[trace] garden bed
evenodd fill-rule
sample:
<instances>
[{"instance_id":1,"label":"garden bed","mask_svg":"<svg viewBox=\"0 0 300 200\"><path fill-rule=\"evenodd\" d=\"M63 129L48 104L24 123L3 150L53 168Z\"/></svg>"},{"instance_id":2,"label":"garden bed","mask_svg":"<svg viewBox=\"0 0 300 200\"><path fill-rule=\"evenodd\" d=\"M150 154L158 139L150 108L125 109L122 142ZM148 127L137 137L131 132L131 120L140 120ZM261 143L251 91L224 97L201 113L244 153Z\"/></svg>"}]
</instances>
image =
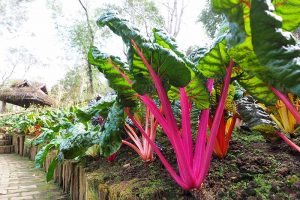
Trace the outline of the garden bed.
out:
<instances>
[{"instance_id":1,"label":"garden bed","mask_svg":"<svg viewBox=\"0 0 300 200\"><path fill-rule=\"evenodd\" d=\"M159 160L157 159L152 163L146 163L142 162L135 152L128 148L121 148L115 161L110 163L105 159L101 158L95 159L87 158L80 163L70 161L66 161L56 169L54 176L54 181L62 187L64 191L70 193L72 199L184 199L294 199L300 199L300 156L288 146L281 141L277 144L266 143L263 137L257 133L240 132L234 134L230 146L229 153L225 159L221 160L214 157L212 163L210 173L201 190L186 192L174 183ZM37 148L33 147L29 149L25 147L23 152L28 152L22 155L31 157L36 154ZM53 157L50 153L44 164L44 168L47 169ZM164 151L169 158L171 158L171 149L167 147ZM300 144L300 137L293 139L296 143Z\"/></svg>"}]
</instances>

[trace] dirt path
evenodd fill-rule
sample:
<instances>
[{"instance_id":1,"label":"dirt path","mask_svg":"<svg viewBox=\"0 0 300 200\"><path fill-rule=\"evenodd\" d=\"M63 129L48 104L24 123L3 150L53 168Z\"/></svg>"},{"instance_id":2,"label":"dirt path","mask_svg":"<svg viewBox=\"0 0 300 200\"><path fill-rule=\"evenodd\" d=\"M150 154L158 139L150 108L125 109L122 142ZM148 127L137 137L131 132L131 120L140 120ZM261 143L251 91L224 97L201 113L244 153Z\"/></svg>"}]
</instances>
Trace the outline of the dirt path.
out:
<instances>
[{"instance_id":1,"label":"dirt path","mask_svg":"<svg viewBox=\"0 0 300 200\"><path fill-rule=\"evenodd\" d=\"M17 155L13 154L0 154L0 200L10 200L28 199L51 200L68 199L67 195L64 195L62 191L59 188L59 187L52 183L46 183L45 178L45 173L42 171L34 168L34 163L26 158L23 158Z\"/></svg>"}]
</instances>

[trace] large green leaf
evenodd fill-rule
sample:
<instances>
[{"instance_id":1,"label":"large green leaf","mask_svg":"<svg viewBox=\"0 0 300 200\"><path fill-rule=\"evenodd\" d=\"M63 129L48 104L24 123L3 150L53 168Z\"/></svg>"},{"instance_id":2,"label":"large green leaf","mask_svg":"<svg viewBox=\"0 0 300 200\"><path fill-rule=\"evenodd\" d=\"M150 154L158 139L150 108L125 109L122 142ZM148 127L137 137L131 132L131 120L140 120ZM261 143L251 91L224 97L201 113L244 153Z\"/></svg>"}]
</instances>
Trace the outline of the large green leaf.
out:
<instances>
[{"instance_id":1,"label":"large green leaf","mask_svg":"<svg viewBox=\"0 0 300 200\"><path fill-rule=\"evenodd\" d=\"M43 165L44 160L45 162L46 157L48 154L50 150L50 149L54 147L54 144L49 143L40 150L35 157L35 165L37 168L41 168Z\"/></svg>"},{"instance_id":2,"label":"large green leaf","mask_svg":"<svg viewBox=\"0 0 300 200\"><path fill-rule=\"evenodd\" d=\"M90 121L93 116L95 116L99 115L105 118L107 117L110 107L113 105L116 99L116 95L108 95L103 97L93 105L91 106L87 106L86 108L78 109L76 110L76 114L77 118L79 118L81 122L85 122Z\"/></svg>"},{"instance_id":3,"label":"large green leaf","mask_svg":"<svg viewBox=\"0 0 300 200\"><path fill-rule=\"evenodd\" d=\"M120 73L117 69L112 66L112 63L131 79L132 78L126 69L126 64L122 62L119 58L105 54L101 53L96 47L92 47L89 52L88 59L90 64L97 66L100 72L102 72L108 80L109 82L109 86L117 92L119 98L124 105L125 106L130 107L135 105L135 101L137 100L136 93L132 88L131 84L128 83Z\"/></svg>"},{"instance_id":4,"label":"large green leaf","mask_svg":"<svg viewBox=\"0 0 300 200\"><path fill-rule=\"evenodd\" d=\"M184 61L186 65L190 70L191 76L191 81L185 87L185 89L189 98L194 102L198 109L205 109L209 107L209 95L206 86L204 78L201 77L201 75L195 67L195 66L184 54L184 53L179 50L178 46L173 38L169 36L166 32L163 31L158 29L154 29L153 31L155 40L154 41L165 48L166 48L172 51ZM176 88L172 87L168 94L169 94L170 99L178 99L179 97L179 90Z\"/></svg>"},{"instance_id":5,"label":"large green leaf","mask_svg":"<svg viewBox=\"0 0 300 200\"><path fill-rule=\"evenodd\" d=\"M86 131L86 127L82 123L78 123L73 126L67 129L66 132L66 137L61 140L59 146L59 151L63 153L64 158L69 159L73 159L79 156L83 156L89 147L93 146L98 135L100 131L98 127L89 128Z\"/></svg>"},{"instance_id":6,"label":"large green leaf","mask_svg":"<svg viewBox=\"0 0 300 200\"><path fill-rule=\"evenodd\" d=\"M48 182L52 180L53 178L54 173L56 166L57 168L58 163L58 159L56 156L51 162L47 170L46 181Z\"/></svg>"},{"instance_id":7,"label":"large green leaf","mask_svg":"<svg viewBox=\"0 0 300 200\"><path fill-rule=\"evenodd\" d=\"M121 105L117 102L115 102L110 111L106 122L104 125L104 129L102 133L101 133L99 137L100 153L103 156L107 157L116 152L121 146L121 136L124 124L124 115L123 106Z\"/></svg>"},{"instance_id":8,"label":"large green leaf","mask_svg":"<svg viewBox=\"0 0 300 200\"><path fill-rule=\"evenodd\" d=\"M205 77L210 78L223 78L225 74L227 65L229 63L230 59L229 54L228 56L226 44L225 35L224 35L219 38L216 41L210 50L209 50L204 54L202 58L200 58L198 63L197 68Z\"/></svg>"},{"instance_id":9,"label":"large green leaf","mask_svg":"<svg viewBox=\"0 0 300 200\"><path fill-rule=\"evenodd\" d=\"M300 19L299 15L300 11L300 1L298 0L273 0L272 2L275 7L275 13L280 16L281 16L283 20L283 24L282 28L287 31L292 31L296 29L300 24Z\"/></svg>"},{"instance_id":10,"label":"large green leaf","mask_svg":"<svg viewBox=\"0 0 300 200\"><path fill-rule=\"evenodd\" d=\"M138 47L143 53L148 61L156 72L164 82L164 86L165 84L168 89L168 84L172 85L176 87L181 87L186 86L189 82L191 78L190 72L186 65L184 61L172 51L169 50L152 41L145 39L136 28L135 28L126 20L118 17L116 13L109 12L101 16L97 22L97 24L101 27L106 25L116 34L120 36L128 47L128 52L127 54L130 65L130 69L133 74L135 78L135 84L138 85L133 87L141 94L148 93L153 89L153 84L146 67L137 53L137 51L132 44L132 40L136 43Z\"/></svg>"},{"instance_id":11,"label":"large green leaf","mask_svg":"<svg viewBox=\"0 0 300 200\"><path fill-rule=\"evenodd\" d=\"M282 19L274 13L275 9L270 0L257 0L252 2L250 17L251 21L252 42L256 55L260 62L272 78L271 79L264 80L271 85L285 92L291 92L300 97L300 47L295 40L290 32L284 32L282 29Z\"/></svg>"},{"instance_id":12,"label":"large green leaf","mask_svg":"<svg viewBox=\"0 0 300 200\"><path fill-rule=\"evenodd\" d=\"M268 85L256 76L253 73L244 71L241 67L234 67L232 73L232 78L233 80L237 80L240 85L245 89L257 100L268 105L274 105L277 99L274 93L270 90Z\"/></svg>"},{"instance_id":13,"label":"large green leaf","mask_svg":"<svg viewBox=\"0 0 300 200\"><path fill-rule=\"evenodd\" d=\"M277 138L279 137L275 134L275 132L277 128L275 123L273 122L268 113L265 112L261 107L256 104L254 99L250 96L246 96L244 97L238 101L237 106L238 111L242 119L250 128L252 130L261 132L267 139L273 140Z\"/></svg>"},{"instance_id":14,"label":"large green leaf","mask_svg":"<svg viewBox=\"0 0 300 200\"><path fill-rule=\"evenodd\" d=\"M234 46L243 42L246 38L247 32L249 32L250 31L245 28L247 28L244 23L247 18L245 18L249 13L249 9L246 3L242 3L248 1L234 0L213 0L211 1L214 11L218 13L224 13L226 16L229 23L229 33L227 37L227 41L229 46Z\"/></svg>"}]
</instances>

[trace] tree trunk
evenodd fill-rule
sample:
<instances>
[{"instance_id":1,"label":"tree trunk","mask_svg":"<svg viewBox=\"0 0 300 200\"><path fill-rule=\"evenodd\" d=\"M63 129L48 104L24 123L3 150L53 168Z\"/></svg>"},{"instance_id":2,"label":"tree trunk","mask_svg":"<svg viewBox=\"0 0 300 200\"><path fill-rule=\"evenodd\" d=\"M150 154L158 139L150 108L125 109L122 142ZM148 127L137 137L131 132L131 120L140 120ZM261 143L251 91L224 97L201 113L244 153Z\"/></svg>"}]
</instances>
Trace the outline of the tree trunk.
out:
<instances>
[{"instance_id":1,"label":"tree trunk","mask_svg":"<svg viewBox=\"0 0 300 200\"><path fill-rule=\"evenodd\" d=\"M6 111L6 102L2 101L1 104L1 108L0 113L5 113Z\"/></svg>"},{"instance_id":2,"label":"tree trunk","mask_svg":"<svg viewBox=\"0 0 300 200\"><path fill-rule=\"evenodd\" d=\"M92 66L89 62L88 65L88 74L89 78L90 88L91 95L95 94L94 93L93 77L92 69Z\"/></svg>"}]
</instances>

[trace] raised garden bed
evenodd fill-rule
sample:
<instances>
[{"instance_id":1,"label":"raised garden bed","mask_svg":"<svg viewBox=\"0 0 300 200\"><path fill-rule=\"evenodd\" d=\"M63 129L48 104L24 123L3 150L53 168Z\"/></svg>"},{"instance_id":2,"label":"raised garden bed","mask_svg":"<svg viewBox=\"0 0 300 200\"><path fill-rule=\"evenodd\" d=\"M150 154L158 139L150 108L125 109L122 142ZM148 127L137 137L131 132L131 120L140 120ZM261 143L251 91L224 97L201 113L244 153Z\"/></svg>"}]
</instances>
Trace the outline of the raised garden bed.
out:
<instances>
[{"instance_id":1,"label":"raised garden bed","mask_svg":"<svg viewBox=\"0 0 300 200\"><path fill-rule=\"evenodd\" d=\"M235 133L231 142L229 152L226 158L222 160L213 157L211 170L209 175L201 190L195 190L191 192L186 192L174 183L158 159L149 164L141 162L139 157L129 148L122 148L114 162L109 162L105 159L101 158L95 159L87 158L80 163L72 161L66 161L55 170L54 177L54 181L63 188L64 191L70 194L71 198L80 200L87 199L91 200L96 199L300 199L300 156L293 150L283 142L276 144L266 143L263 137L257 133L242 133ZM25 147L22 156L29 156L32 160L37 151L37 147L33 147L29 148ZM47 169L54 156L50 153L44 164L44 169ZM300 138L294 140L299 144ZM170 149L166 149L167 154Z\"/></svg>"}]
</instances>

